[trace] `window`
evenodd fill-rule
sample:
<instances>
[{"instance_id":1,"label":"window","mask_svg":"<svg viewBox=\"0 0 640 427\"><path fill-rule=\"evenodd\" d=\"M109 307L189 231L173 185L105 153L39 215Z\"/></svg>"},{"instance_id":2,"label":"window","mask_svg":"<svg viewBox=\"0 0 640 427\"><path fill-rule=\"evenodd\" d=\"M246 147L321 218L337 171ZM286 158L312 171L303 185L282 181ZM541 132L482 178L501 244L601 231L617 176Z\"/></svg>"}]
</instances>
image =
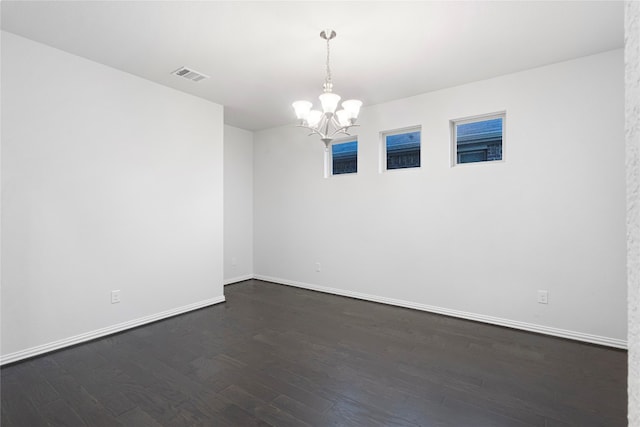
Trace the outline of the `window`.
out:
<instances>
[{"instance_id":1,"label":"window","mask_svg":"<svg viewBox=\"0 0 640 427\"><path fill-rule=\"evenodd\" d=\"M386 169L389 170L395 169L420 167L421 137L420 127L396 132L383 133L383 142L386 160Z\"/></svg>"},{"instance_id":2,"label":"window","mask_svg":"<svg viewBox=\"0 0 640 427\"><path fill-rule=\"evenodd\" d=\"M332 175L355 173L357 172L357 160L358 144L357 140L350 141L339 143L334 143L332 146Z\"/></svg>"},{"instance_id":3,"label":"window","mask_svg":"<svg viewBox=\"0 0 640 427\"><path fill-rule=\"evenodd\" d=\"M453 161L454 165L459 164L481 162L494 161L503 159L503 141L505 113L500 113L452 121L453 151L454 152Z\"/></svg>"}]
</instances>

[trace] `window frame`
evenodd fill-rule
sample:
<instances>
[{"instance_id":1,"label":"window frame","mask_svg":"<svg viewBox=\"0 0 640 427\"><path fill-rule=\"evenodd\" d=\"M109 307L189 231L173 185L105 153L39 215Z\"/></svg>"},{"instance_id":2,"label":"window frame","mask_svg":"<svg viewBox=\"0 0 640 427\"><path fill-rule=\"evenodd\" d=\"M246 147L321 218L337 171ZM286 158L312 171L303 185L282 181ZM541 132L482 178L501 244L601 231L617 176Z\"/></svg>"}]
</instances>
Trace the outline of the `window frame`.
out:
<instances>
[{"instance_id":1,"label":"window frame","mask_svg":"<svg viewBox=\"0 0 640 427\"><path fill-rule=\"evenodd\" d=\"M450 150L451 154L450 163L450 167L466 166L482 164L488 164L501 163L505 162L506 146L506 110L500 111L455 119L450 119L450 129L451 141ZM486 121L499 118L502 119L501 159L497 160L488 160L473 162L458 163L457 136L457 126L472 123Z\"/></svg>"},{"instance_id":2,"label":"window frame","mask_svg":"<svg viewBox=\"0 0 640 427\"><path fill-rule=\"evenodd\" d=\"M381 131L379 134L380 145L379 146L379 173L394 172L400 170L418 170L422 168L423 162L423 148L422 125L415 125L389 130ZM420 161L420 165L418 166L388 169L387 160L387 143L386 138L389 136L399 135L413 132L420 132L420 146L419 144L420 152L419 157Z\"/></svg>"}]
</instances>

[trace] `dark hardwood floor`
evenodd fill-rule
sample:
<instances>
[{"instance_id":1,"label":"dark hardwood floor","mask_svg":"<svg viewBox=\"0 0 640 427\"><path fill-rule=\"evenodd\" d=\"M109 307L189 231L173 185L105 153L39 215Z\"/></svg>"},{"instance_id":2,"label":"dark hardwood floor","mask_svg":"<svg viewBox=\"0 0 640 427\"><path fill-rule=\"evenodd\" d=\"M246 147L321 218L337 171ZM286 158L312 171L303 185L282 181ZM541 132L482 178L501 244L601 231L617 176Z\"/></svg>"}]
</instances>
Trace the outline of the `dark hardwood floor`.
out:
<instances>
[{"instance_id":1,"label":"dark hardwood floor","mask_svg":"<svg viewBox=\"0 0 640 427\"><path fill-rule=\"evenodd\" d=\"M393 426L607 426L626 426L626 395L627 352L421 312L256 281L249 281L225 287L227 302L2 368L2 427L73 426Z\"/></svg>"}]
</instances>

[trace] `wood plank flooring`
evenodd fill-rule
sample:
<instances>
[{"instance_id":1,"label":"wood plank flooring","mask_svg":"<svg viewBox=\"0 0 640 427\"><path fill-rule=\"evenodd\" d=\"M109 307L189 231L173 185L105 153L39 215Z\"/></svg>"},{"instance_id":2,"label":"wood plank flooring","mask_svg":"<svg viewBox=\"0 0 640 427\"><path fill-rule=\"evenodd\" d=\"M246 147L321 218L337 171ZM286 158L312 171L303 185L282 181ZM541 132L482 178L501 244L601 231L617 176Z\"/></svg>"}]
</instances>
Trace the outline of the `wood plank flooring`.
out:
<instances>
[{"instance_id":1,"label":"wood plank flooring","mask_svg":"<svg viewBox=\"0 0 640 427\"><path fill-rule=\"evenodd\" d=\"M73 426L432 426L559 426L626 426L626 395L627 352L427 313L251 280L225 287L227 302L2 368L2 427Z\"/></svg>"}]
</instances>

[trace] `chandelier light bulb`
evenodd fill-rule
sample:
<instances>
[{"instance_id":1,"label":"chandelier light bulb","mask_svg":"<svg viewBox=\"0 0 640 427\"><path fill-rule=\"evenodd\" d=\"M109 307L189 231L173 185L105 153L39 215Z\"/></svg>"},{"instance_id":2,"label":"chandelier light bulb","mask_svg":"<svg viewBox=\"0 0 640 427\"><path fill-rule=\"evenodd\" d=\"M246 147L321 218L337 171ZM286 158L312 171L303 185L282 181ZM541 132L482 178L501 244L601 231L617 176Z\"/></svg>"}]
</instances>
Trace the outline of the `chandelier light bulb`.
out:
<instances>
[{"instance_id":1,"label":"chandelier light bulb","mask_svg":"<svg viewBox=\"0 0 640 427\"><path fill-rule=\"evenodd\" d=\"M306 120L312 107L312 103L311 102L302 100L303 101L297 101L292 104L293 107L295 111L296 115L299 120Z\"/></svg>"},{"instance_id":2,"label":"chandelier light bulb","mask_svg":"<svg viewBox=\"0 0 640 427\"><path fill-rule=\"evenodd\" d=\"M350 119L349 112L344 109L342 109L335 112L339 125L343 127L347 127L351 125Z\"/></svg>"},{"instance_id":3,"label":"chandelier light bulb","mask_svg":"<svg viewBox=\"0 0 640 427\"><path fill-rule=\"evenodd\" d=\"M352 99L351 100L347 100L342 103L342 107L349 113L349 118L355 121L358 117L360 109L362 105L362 102L358 100Z\"/></svg>"},{"instance_id":4,"label":"chandelier light bulb","mask_svg":"<svg viewBox=\"0 0 640 427\"><path fill-rule=\"evenodd\" d=\"M335 113L336 109L341 98L339 95L329 92L319 95L319 99L321 103L323 110L325 114L331 114Z\"/></svg>"},{"instance_id":5,"label":"chandelier light bulb","mask_svg":"<svg viewBox=\"0 0 640 427\"><path fill-rule=\"evenodd\" d=\"M323 113L321 111L317 110L311 110L308 115L306 119L307 125L308 126L312 128L316 127L319 124L323 117Z\"/></svg>"}]
</instances>

